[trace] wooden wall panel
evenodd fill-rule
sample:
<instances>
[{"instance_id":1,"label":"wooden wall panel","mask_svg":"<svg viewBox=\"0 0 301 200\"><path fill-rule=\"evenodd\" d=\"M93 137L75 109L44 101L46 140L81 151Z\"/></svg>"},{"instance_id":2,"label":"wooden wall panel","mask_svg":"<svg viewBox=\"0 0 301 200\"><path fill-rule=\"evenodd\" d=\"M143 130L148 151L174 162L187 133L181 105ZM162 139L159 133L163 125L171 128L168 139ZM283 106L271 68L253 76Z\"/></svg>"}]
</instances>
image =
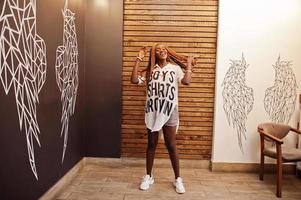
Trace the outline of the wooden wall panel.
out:
<instances>
[{"instance_id":1,"label":"wooden wall panel","mask_svg":"<svg viewBox=\"0 0 301 200\"><path fill-rule=\"evenodd\" d=\"M147 46L149 50L154 43L164 43L179 53L187 55L193 55L197 57L197 65L193 68L192 83L188 86L180 86L179 97L180 125L177 137L177 145L179 152L181 158L209 160L211 158L214 104L215 78L216 50L218 6L218 0L171 0L167 1L161 0L124 0L123 62L123 67L122 82L123 86L122 97L122 156L127 157L145 157L145 151L147 143L147 134L144 122L145 88L130 84L130 77L132 68L135 63L137 53L140 47ZM156 153L156 157L168 157L167 151L164 145L164 141L160 141ZM141 65L141 69L145 69L148 59L144 59Z\"/></svg>"}]
</instances>

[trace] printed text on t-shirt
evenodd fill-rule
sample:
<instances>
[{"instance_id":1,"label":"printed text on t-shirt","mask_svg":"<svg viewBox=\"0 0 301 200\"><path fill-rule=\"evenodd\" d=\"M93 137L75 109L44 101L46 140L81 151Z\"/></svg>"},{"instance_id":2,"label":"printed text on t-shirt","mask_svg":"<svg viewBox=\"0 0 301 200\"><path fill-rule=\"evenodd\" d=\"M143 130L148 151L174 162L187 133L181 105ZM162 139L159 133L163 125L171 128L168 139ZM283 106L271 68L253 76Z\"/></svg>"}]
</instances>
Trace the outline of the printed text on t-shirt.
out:
<instances>
[{"instance_id":1,"label":"printed text on t-shirt","mask_svg":"<svg viewBox=\"0 0 301 200\"><path fill-rule=\"evenodd\" d=\"M176 89L173 85L172 83L177 80L175 80L175 73L176 72L167 70L168 71L156 71L153 73L151 81L148 84L147 91L148 99L146 105L146 113L159 111L160 113L163 112L163 114L170 116L171 110L173 107L173 101L175 97L175 93ZM162 78L159 77L162 76Z\"/></svg>"}]
</instances>

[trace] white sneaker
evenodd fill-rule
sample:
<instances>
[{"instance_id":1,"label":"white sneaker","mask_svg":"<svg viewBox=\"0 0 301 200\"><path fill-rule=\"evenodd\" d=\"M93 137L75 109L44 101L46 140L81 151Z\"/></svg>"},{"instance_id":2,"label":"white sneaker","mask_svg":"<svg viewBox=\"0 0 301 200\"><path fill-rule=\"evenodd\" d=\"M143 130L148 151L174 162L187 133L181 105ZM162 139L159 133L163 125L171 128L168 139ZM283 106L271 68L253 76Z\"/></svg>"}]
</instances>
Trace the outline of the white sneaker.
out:
<instances>
[{"instance_id":1,"label":"white sneaker","mask_svg":"<svg viewBox=\"0 0 301 200\"><path fill-rule=\"evenodd\" d=\"M153 177L149 175L145 175L142 180L140 185L140 189L143 190L148 190L150 186L150 185L154 183L154 179Z\"/></svg>"},{"instance_id":2,"label":"white sneaker","mask_svg":"<svg viewBox=\"0 0 301 200\"><path fill-rule=\"evenodd\" d=\"M185 193L185 189L183 183L183 181L181 177L178 177L173 183L173 184L175 188L177 193L181 194Z\"/></svg>"}]
</instances>

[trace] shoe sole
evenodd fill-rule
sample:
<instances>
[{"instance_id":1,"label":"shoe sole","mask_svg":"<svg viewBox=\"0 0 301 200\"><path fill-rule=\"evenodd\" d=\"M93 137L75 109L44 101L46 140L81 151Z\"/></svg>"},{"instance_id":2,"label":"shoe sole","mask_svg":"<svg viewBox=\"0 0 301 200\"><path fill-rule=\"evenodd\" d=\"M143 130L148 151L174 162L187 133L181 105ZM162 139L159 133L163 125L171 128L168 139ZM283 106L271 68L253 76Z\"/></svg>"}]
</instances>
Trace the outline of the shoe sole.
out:
<instances>
[{"instance_id":1,"label":"shoe sole","mask_svg":"<svg viewBox=\"0 0 301 200\"><path fill-rule=\"evenodd\" d=\"M176 189L176 192L179 194L184 194L185 192L186 191L182 192L181 192Z\"/></svg>"}]
</instances>

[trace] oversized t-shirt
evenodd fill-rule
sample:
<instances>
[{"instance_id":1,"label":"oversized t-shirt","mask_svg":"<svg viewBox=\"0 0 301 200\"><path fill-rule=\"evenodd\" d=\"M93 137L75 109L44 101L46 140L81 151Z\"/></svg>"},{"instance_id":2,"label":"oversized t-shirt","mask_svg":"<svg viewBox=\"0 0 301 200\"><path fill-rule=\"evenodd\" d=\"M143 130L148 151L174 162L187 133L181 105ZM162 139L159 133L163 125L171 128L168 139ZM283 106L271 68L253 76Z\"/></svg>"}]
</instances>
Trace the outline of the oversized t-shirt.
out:
<instances>
[{"instance_id":1,"label":"oversized t-shirt","mask_svg":"<svg viewBox=\"0 0 301 200\"><path fill-rule=\"evenodd\" d=\"M151 79L147 87L147 94L145 110L145 119L146 127L152 131L159 131L168 120L170 118L171 114L174 110L174 109L178 107L178 84L184 76L182 69L177 65L169 63L162 68L157 65L154 68ZM138 81L142 83L143 78Z\"/></svg>"}]
</instances>

